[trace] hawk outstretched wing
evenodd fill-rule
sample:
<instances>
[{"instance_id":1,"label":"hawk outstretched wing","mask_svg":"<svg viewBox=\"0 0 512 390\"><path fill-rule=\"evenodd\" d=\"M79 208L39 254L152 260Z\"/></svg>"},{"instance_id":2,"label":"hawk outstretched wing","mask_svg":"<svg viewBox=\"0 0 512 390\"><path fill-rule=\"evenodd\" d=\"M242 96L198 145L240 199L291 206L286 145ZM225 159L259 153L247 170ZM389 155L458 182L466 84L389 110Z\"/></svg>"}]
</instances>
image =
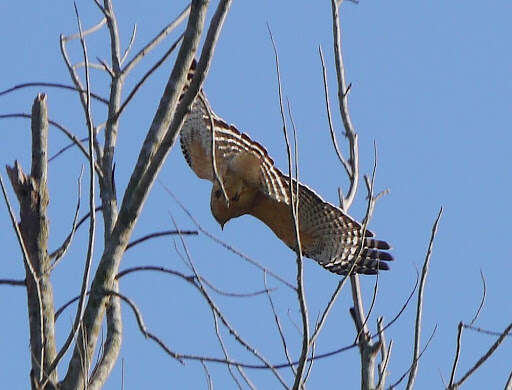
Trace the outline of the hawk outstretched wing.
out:
<instances>
[{"instance_id":1,"label":"hawk outstretched wing","mask_svg":"<svg viewBox=\"0 0 512 390\"><path fill-rule=\"evenodd\" d=\"M296 240L294 226L290 208L290 178L282 173L275 165L265 148L232 125L228 124L213 112L202 90L198 96L181 130L180 138L182 150L186 160L198 177L214 182L211 200L211 207L213 215L222 225L232 218L247 214L254 216L266 224L291 249L296 250ZM358 256L353 273L373 274L389 268L386 262L394 259L387 251L391 247L384 241L376 240L370 231L363 232L360 224L337 207L325 201L306 185L299 183L299 203L298 216L301 247L305 256L315 260L326 269L337 274L348 274L356 256ZM215 141L215 162L219 178L223 183L230 202L227 204L215 178L212 161L212 133ZM189 71L188 80L192 79L195 68L194 63Z\"/></svg>"}]
</instances>

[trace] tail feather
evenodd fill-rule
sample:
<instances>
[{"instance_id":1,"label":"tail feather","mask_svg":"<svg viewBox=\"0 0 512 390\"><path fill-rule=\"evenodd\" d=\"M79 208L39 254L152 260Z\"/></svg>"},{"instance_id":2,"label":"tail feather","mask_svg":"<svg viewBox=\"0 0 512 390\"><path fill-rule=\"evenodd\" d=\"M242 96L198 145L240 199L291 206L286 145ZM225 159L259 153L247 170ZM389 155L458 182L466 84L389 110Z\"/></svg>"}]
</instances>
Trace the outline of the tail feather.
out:
<instances>
[{"instance_id":1,"label":"tail feather","mask_svg":"<svg viewBox=\"0 0 512 390\"><path fill-rule=\"evenodd\" d=\"M380 250L365 248L361 251L360 257L364 259L374 259L384 261L393 261L394 259L392 255L390 253Z\"/></svg>"},{"instance_id":2,"label":"tail feather","mask_svg":"<svg viewBox=\"0 0 512 390\"><path fill-rule=\"evenodd\" d=\"M325 268L332 272L342 275L347 275L352 266L354 259L353 255L357 254L358 254L358 258L351 274L361 274L372 275L376 274L380 271L391 269L386 262L395 260L394 258L387 250L391 249L391 246L385 241L375 239L366 237L363 242L363 248L360 249L361 242L353 246L354 250L351 255L335 259L332 261L322 264Z\"/></svg>"},{"instance_id":3,"label":"tail feather","mask_svg":"<svg viewBox=\"0 0 512 390\"><path fill-rule=\"evenodd\" d=\"M367 259L363 258L357 262L353 270L352 275L357 274L375 275L382 270L390 270L388 264L378 259ZM331 272L342 275L347 275L351 267L351 262L346 262L342 263L333 263L325 267Z\"/></svg>"},{"instance_id":4,"label":"tail feather","mask_svg":"<svg viewBox=\"0 0 512 390\"><path fill-rule=\"evenodd\" d=\"M386 250L392 249L392 247L385 241L375 239L371 238L365 238L364 246L368 248L373 248L377 249Z\"/></svg>"}]
</instances>

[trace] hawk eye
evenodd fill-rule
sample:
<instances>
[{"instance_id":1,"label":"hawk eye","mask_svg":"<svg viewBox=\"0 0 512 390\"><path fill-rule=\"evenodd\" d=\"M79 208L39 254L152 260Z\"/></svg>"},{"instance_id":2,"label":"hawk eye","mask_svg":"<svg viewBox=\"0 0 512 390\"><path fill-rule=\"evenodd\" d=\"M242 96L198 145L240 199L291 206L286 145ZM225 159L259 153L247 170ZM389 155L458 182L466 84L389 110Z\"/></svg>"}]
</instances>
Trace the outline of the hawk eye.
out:
<instances>
[{"instance_id":1,"label":"hawk eye","mask_svg":"<svg viewBox=\"0 0 512 390\"><path fill-rule=\"evenodd\" d=\"M214 194L216 198L219 198L221 194L221 190L219 189L220 190L216 190Z\"/></svg>"}]
</instances>

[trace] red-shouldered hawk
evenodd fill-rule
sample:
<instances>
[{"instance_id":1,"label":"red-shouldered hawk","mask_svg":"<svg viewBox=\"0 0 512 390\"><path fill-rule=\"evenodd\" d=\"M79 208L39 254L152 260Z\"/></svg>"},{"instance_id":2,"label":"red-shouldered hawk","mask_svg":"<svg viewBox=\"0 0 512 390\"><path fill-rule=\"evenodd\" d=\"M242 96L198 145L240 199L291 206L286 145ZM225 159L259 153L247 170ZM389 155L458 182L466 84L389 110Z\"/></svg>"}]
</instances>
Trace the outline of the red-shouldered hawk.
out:
<instances>
[{"instance_id":1,"label":"red-shouldered hawk","mask_svg":"<svg viewBox=\"0 0 512 390\"><path fill-rule=\"evenodd\" d=\"M231 219L247 214L254 216L263 222L292 250L296 250L296 236L290 206L289 178L276 168L264 147L218 117L209 107L204 93L200 90L200 95L196 100L181 130L180 140L183 153L188 164L199 177L213 182L211 197L211 210L214 217L221 226ZM374 239L371 231L366 231L363 238L361 225L337 207L325 201L311 189L299 182L299 206L298 210L299 232L303 254L316 261L329 271L344 275L350 270L355 254L362 249L354 269L354 273L373 274L389 268L386 262L394 259L386 250L391 249L387 242ZM216 168L229 200L229 206L215 177L212 162L212 121L214 126ZM187 86L193 77L195 66L195 60L188 74Z\"/></svg>"}]
</instances>

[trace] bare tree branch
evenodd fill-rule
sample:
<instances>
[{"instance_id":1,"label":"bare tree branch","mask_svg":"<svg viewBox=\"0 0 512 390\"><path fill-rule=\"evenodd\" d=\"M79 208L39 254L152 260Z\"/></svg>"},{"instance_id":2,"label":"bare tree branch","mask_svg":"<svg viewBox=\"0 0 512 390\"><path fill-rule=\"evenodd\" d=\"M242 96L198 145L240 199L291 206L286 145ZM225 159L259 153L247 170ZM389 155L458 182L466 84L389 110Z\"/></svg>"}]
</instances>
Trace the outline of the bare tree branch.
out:
<instances>
[{"instance_id":1,"label":"bare tree branch","mask_svg":"<svg viewBox=\"0 0 512 390\"><path fill-rule=\"evenodd\" d=\"M423 303L423 296L424 288L428 271L435 238L438 229L438 225L444 209L441 207L433 226L430 240L425 260L423 265L418 293L418 298L416 318L413 360L406 389L409 390L413 388L417 372L419 356L421 331L421 326Z\"/></svg>"},{"instance_id":2,"label":"bare tree branch","mask_svg":"<svg viewBox=\"0 0 512 390\"><path fill-rule=\"evenodd\" d=\"M97 24L86 30L82 31L82 33L78 32L74 34L68 36L64 38L65 42L77 39L79 39L100 30L105 24L106 24L107 20L104 16Z\"/></svg>"},{"instance_id":3,"label":"bare tree branch","mask_svg":"<svg viewBox=\"0 0 512 390\"><path fill-rule=\"evenodd\" d=\"M11 279L0 279L0 285L20 286L26 286L26 282L25 279L21 280Z\"/></svg>"},{"instance_id":4,"label":"bare tree branch","mask_svg":"<svg viewBox=\"0 0 512 390\"><path fill-rule=\"evenodd\" d=\"M345 136L349 142L350 157L349 162L351 169L347 173L350 179L350 184L347 196L343 198L342 208L347 211L354 199L357 189L359 178L358 136L354 129L350 116L348 106L348 95L349 89L345 80L345 74L344 65L341 47L341 35L339 9L341 1L338 4L336 0L331 0L333 37L335 60L338 84L338 96L339 108L344 126L345 130Z\"/></svg>"},{"instance_id":5,"label":"bare tree branch","mask_svg":"<svg viewBox=\"0 0 512 390\"><path fill-rule=\"evenodd\" d=\"M99 63L89 63L88 66L90 69L94 69L104 71L106 71L112 78L113 74L109 67L103 60L99 59L98 58ZM77 69L85 67L85 62L80 62L73 65L73 69Z\"/></svg>"},{"instance_id":6,"label":"bare tree branch","mask_svg":"<svg viewBox=\"0 0 512 390\"><path fill-rule=\"evenodd\" d=\"M116 364L122 341L123 323L121 313L120 300L115 297L111 297L107 310L106 316L107 322L107 337L105 343L101 343L104 347L103 352L94 369L89 381L88 390L98 389L102 389L115 364ZM115 291L119 292L119 283L114 284Z\"/></svg>"},{"instance_id":7,"label":"bare tree branch","mask_svg":"<svg viewBox=\"0 0 512 390\"><path fill-rule=\"evenodd\" d=\"M137 26L135 23L133 28L129 43L127 47L124 52L120 62L120 66L121 65L123 64L132 48L133 44L135 40L137 30Z\"/></svg>"},{"instance_id":8,"label":"bare tree branch","mask_svg":"<svg viewBox=\"0 0 512 390\"><path fill-rule=\"evenodd\" d=\"M392 320L383 327L383 331L387 329L395 323L402 314L409 304L412 298L413 297L419 282L419 274L417 268L416 270L416 278L415 283L408 297L404 303L399 311ZM372 336L373 339L375 337L379 334Z\"/></svg>"},{"instance_id":9,"label":"bare tree branch","mask_svg":"<svg viewBox=\"0 0 512 390\"><path fill-rule=\"evenodd\" d=\"M198 231L188 230L181 231L173 230L166 230L168 231L164 231L152 233L139 238L131 242L126 246L126 250L127 250L143 242L154 238L166 236L179 235L177 234L184 235L198 235Z\"/></svg>"},{"instance_id":10,"label":"bare tree branch","mask_svg":"<svg viewBox=\"0 0 512 390\"><path fill-rule=\"evenodd\" d=\"M156 36L143 48L136 54L132 60L130 60L122 70L123 74L129 73L138 62L147 54L152 50L169 34L181 24L190 13L191 5L188 5L183 11ZM135 34L133 32L132 36Z\"/></svg>"},{"instance_id":11,"label":"bare tree branch","mask_svg":"<svg viewBox=\"0 0 512 390\"><path fill-rule=\"evenodd\" d=\"M224 184L219 175L218 172L216 160L216 141L214 121L210 105L204 97L202 93L198 93L198 98L208 115L211 135L210 149L212 170L214 178L221 190L228 208L230 204L230 201L225 189Z\"/></svg>"},{"instance_id":12,"label":"bare tree branch","mask_svg":"<svg viewBox=\"0 0 512 390\"><path fill-rule=\"evenodd\" d=\"M462 337L463 323L459 322L458 326L457 341L457 345L454 360L450 377L450 381L448 387L448 388L452 388L454 383L455 375L459 359L461 350L461 341Z\"/></svg>"},{"instance_id":13,"label":"bare tree branch","mask_svg":"<svg viewBox=\"0 0 512 390\"><path fill-rule=\"evenodd\" d=\"M390 390L394 390L402 381L411 371L414 363L418 361L422 356L423 354L427 349L431 341L437 330L437 324L436 324L432 332L425 345L419 354L415 362L412 363L408 370L406 370L404 374L395 382L386 389Z\"/></svg>"},{"instance_id":14,"label":"bare tree branch","mask_svg":"<svg viewBox=\"0 0 512 390\"><path fill-rule=\"evenodd\" d=\"M384 390L386 378L388 374L387 368L392 349L393 343L392 339L389 344L389 346L387 345L384 330L382 325L383 321L382 317L377 318L377 326L379 338L380 345L381 359L381 363L379 363L378 368L379 379L375 390Z\"/></svg>"},{"instance_id":15,"label":"bare tree branch","mask_svg":"<svg viewBox=\"0 0 512 390\"><path fill-rule=\"evenodd\" d=\"M55 159L59 156L63 154L65 152L70 149L74 146L76 146L74 142L70 143L64 147L62 148L48 159L48 162L50 162ZM78 141L83 142L88 141L88 137L86 137L81 139Z\"/></svg>"},{"instance_id":16,"label":"bare tree branch","mask_svg":"<svg viewBox=\"0 0 512 390\"><path fill-rule=\"evenodd\" d=\"M160 272L168 274L179 277L192 284L197 288L196 279L195 275L186 275L178 271L163 267L159 266L139 266L135 267L131 267L121 271L115 276L116 280L129 274L136 272L145 271L149 271ZM212 290L221 295L230 297L243 298L252 297L268 293L273 290L263 290L245 293L226 292L217 288L211 284L208 280L203 277L200 277L200 281L212 289Z\"/></svg>"},{"instance_id":17,"label":"bare tree branch","mask_svg":"<svg viewBox=\"0 0 512 390\"><path fill-rule=\"evenodd\" d=\"M496 336L501 336L502 334L502 332L493 331L480 328L481 327L475 327L471 325L466 324L462 324L464 328L473 330L477 332L489 335ZM512 333L509 333L504 336L512 336Z\"/></svg>"},{"instance_id":18,"label":"bare tree branch","mask_svg":"<svg viewBox=\"0 0 512 390\"><path fill-rule=\"evenodd\" d=\"M269 292L267 292L267 297L273 313L275 322L282 344L284 353L287 360L290 365L291 370L295 377L297 375L294 366L292 365L291 358L289 354L288 348L285 336L280 323L279 317L276 311L274 303L271 296ZM266 274L264 274L264 284L267 291L269 290L267 285Z\"/></svg>"},{"instance_id":19,"label":"bare tree branch","mask_svg":"<svg viewBox=\"0 0 512 390\"><path fill-rule=\"evenodd\" d=\"M146 338L148 338L156 342L167 353L172 357L183 363L182 357L168 348L162 340L155 335L147 330L145 325L141 314L137 306L132 300L125 296L113 290L105 290L104 294L108 295L112 295L117 297L121 299L130 306L135 316L140 330Z\"/></svg>"},{"instance_id":20,"label":"bare tree branch","mask_svg":"<svg viewBox=\"0 0 512 390\"><path fill-rule=\"evenodd\" d=\"M500 336L496 341L482 357L462 376L460 380L453 384L454 389L459 387L464 382L484 363L497 349L502 342L512 329L512 323L510 323L505 329Z\"/></svg>"},{"instance_id":21,"label":"bare tree branch","mask_svg":"<svg viewBox=\"0 0 512 390\"><path fill-rule=\"evenodd\" d=\"M340 162L343 166L350 178L350 176L352 169L349 164L343 156L340 150L338 145L335 131L332 122L330 106L330 102L328 88L327 75L324 58L321 46L319 46L319 54L321 59L323 79L325 100L326 110L331 138L336 154ZM341 198L341 202L343 205L343 198Z\"/></svg>"},{"instance_id":22,"label":"bare tree branch","mask_svg":"<svg viewBox=\"0 0 512 390\"><path fill-rule=\"evenodd\" d=\"M512 371L511 371L508 378L507 382L505 386L505 390L512 390Z\"/></svg>"},{"instance_id":23,"label":"bare tree branch","mask_svg":"<svg viewBox=\"0 0 512 390\"><path fill-rule=\"evenodd\" d=\"M296 292L296 287L292 284L282 277L273 272L269 269L261 265L260 263L246 255L237 249L230 245L226 243L203 228L199 223L193 216L192 214L175 195L170 189L170 188L161 182L160 183L164 189L174 200L187 215L191 220L195 224L199 231L218 244L240 257L283 284Z\"/></svg>"},{"instance_id":24,"label":"bare tree branch","mask_svg":"<svg viewBox=\"0 0 512 390\"><path fill-rule=\"evenodd\" d=\"M37 387L47 374L47 368L55 354L55 340L53 294L52 284L47 271L50 265L50 260L47 253L49 222L46 215L46 211L49 200L49 196L47 184L47 162L48 120L46 95L40 93L34 101L31 118L32 140L32 161L31 172L29 176L24 173L17 161L14 168L7 167L7 172L20 204L20 212L21 220L19 226L11 208L0 176L0 180L13 225L22 251L26 270L26 277L32 362L32 385ZM52 382L56 381L56 374L47 377Z\"/></svg>"},{"instance_id":25,"label":"bare tree branch","mask_svg":"<svg viewBox=\"0 0 512 390\"><path fill-rule=\"evenodd\" d=\"M80 38L85 64L86 89L85 104L86 118L89 135L89 185L89 208L90 218L88 243L87 252L81 287L79 302L72 328L64 344L49 367L49 373L56 369L59 362L62 358L71 344L77 333L81 324L85 307L85 300L87 289L89 282L90 272L94 250L95 230L95 185L93 144L94 140L93 123L91 114L90 99L90 90L89 73L87 65L88 59L87 48L82 33L81 23L76 3L75 10L78 28L80 33Z\"/></svg>"},{"instance_id":26,"label":"bare tree branch","mask_svg":"<svg viewBox=\"0 0 512 390\"><path fill-rule=\"evenodd\" d=\"M303 262L301 242L300 240L298 212L299 208L299 201L298 152L295 148L295 179L293 178L292 157L291 149L288 137L286 122L283 105L279 58L275 42L269 25L267 25L274 52L277 80L279 103L282 122L282 128L285 141L288 160L289 183L290 201L290 209L292 217L296 242L296 246L295 250L297 255L296 261L297 265L297 297L301 311L302 327L302 347L294 381L293 389L297 390L302 388L304 383L304 376L309 349L309 319L305 293L304 288ZM295 126L293 128L295 133Z\"/></svg>"},{"instance_id":27,"label":"bare tree branch","mask_svg":"<svg viewBox=\"0 0 512 390\"><path fill-rule=\"evenodd\" d=\"M66 239L60 247L53 253L50 256L51 259L54 259L49 271L53 270L58 263L60 259L64 256L68 249L71 244L73 238L77 228L78 218L79 213L80 209L81 189L81 181L83 173L83 166L78 179L78 185L77 204L75 209L75 213L72 224L71 230Z\"/></svg>"},{"instance_id":28,"label":"bare tree branch","mask_svg":"<svg viewBox=\"0 0 512 390\"><path fill-rule=\"evenodd\" d=\"M10 88L0 92L0 97L7 94L24 88L31 87L49 87L62 89L80 92L81 93L85 93L86 91L82 89L78 89L77 87L59 83L41 82L30 82L26 83L18 84ZM105 99L97 94L91 93L91 97L104 104L108 105L108 100Z\"/></svg>"},{"instance_id":29,"label":"bare tree branch","mask_svg":"<svg viewBox=\"0 0 512 390\"><path fill-rule=\"evenodd\" d=\"M267 366L284 388L289 389L284 380L278 372L262 354L257 351L257 350L241 337L234 327L230 324L225 316L210 296L202 284L201 278L198 273L193 263L192 258L182 235L179 236L179 237L186 255L186 258L191 268L198 283L197 285L198 289L205 299L210 307L229 331L230 335L232 335L237 342ZM172 216L171 217L177 231L178 228Z\"/></svg>"},{"instance_id":30,"label":"bare tree branch","mask_svg":"<svg viewBox=\"0 0 512 390\"><path fill-rule=\"evenodd\" d=\"M213 309L211 310L214 321L214 323L215 333L221 347L223 353L226 360L230 360L228 352L224 342L222 338L221 333L219 328L218 319L216 314L214 310ZM231 365L228 364L227 367L230 374L233 380L239 389L242 390L242 387L235 374ZM237 367L239 371L240 370L244 370L239 367ZM242 377L246 378L246 376ZM250 381L247 383L251 383Z\"/></svg>"},{"instance_id":31,"label":"bare tree branch","mask_svg":"<svg viewBox=\"0 0 512 390\"><path fill-rule=\"evenodd\" d=\"M484 305L486 297L486 283L484 275L481 269L480 270L480 274L482 282L482 297L478 308L473 318L470 323L471 326L475 323Z\"/></svg>"},{"instance_id":32,"label":"bare tree branch","mask_svg":"<svg viewBox=\"0 0 512 390\"><path fill-rule=\"evenodd\" d=\"M126 190L121 209L106 245L91 287L91 294L84 315L84 333L87 337L86 349L82 351L80 339L75 349L68 368L68 372L62 383L66 387L77 389L82 387L85 379L80 371L80 354L84 352L87 356L91 356L97 341L99 327L105 311L105 298L101 292L105 290L111 290L123 254L145 199L150 189L158 171L172 144L164 145L160 142L162 136L169 128L171 117L184 84L187 72L198 45L204 23L208 0L193 0L189 20L182 45L174 68L156 114L141 151L138 161ZM200 85L196 85L195 90L191 87L188 101L181 101L186 106L181 113L174 113L180 117L174 130L176 133L183 120L184 115L199 90ZM158 159L150 173L147 169L152 158ZM162 150L159 155L155 155L159 146Z\"/></svg>"},{"instance_id":33,"label":"bare tree branch","mask_svg":"<svg viewBox=\"0 0 512 390\"><path fill-rule=\"evenodd\" d=\"M79 148L88 160L91 158L86 148L82 144L80 140L70 131L63 126L56 122L52 120L48 120L48 123L52 125L63 132L75 145L79 147ZM12 114L6 114L0 115L0 119L13 118L26 118L30 119L32 115L25 113L14 113ZM102 175L101 168L95 162L95 168L98 175L100 178Z\"/></svg>"},{"instance_id":34,"label":"bare tree branch","mask_svg":"<svg viewBox=\"0 0 512 390\"><path fill-rule=\"evenodd\" d=\"M201 363L204 369L206 377L208 388L208 390L213 390L213 382L210 374L206 365L204 361L201 361ZM240 386L239 388L241 388Z\"/></svg>"},{"instance_id":35,"label":"bare tree branch","mask_svg":"<svg viewBox=\"0 0 512 390\"><path fill-rule=\"evenodd\" d=\"M121 71L121 46L117 20L113 5L111 0L104 0L103 5L103 12L107 20L107 25L110 39L111 77L111 81L107 120L105 126L104 137L103 156L98 155L101 160L102 171L104 172L104 176L100 183L100 193L103 209L104 233L104 239L106 243L111 235L118 216L118 208L116 194L114 184L114 166L113 162L116 143L119 130L119 119L114 117L116 112L118 112L121 102L121 95L124 82Z\"/></svg>"},{"instance_id":36,"label":"bare tree branch","mask_svg":"<svg viewBox=\"0 0 512 390\"><path fill-rule=\"evenodd\" d=\"M160 67L175 49L180 42L181 42L183 38L183 33L178 38L164 54L144 75L134 87L130 92L125 100L121 105L118 111L114 115L114 120L117 120L127 106L138 91L141 86L142 86L152 73Z\"/></svg>"}]
</instances>

